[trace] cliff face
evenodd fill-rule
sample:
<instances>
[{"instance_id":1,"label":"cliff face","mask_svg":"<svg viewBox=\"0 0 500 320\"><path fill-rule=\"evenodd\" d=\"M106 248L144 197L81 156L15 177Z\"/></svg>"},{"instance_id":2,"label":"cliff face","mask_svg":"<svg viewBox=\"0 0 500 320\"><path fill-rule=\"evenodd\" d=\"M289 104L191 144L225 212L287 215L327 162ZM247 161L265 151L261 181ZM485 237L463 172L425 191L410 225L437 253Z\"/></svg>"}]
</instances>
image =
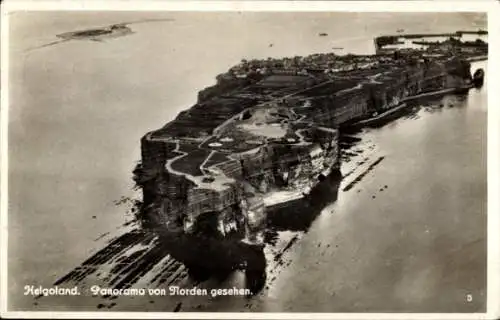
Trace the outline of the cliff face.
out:
<instances>
[{"instance_id":1,"label":"cliff face","mask_svg":"<svg viewBox=\"0 0 500 320\"><path fill-rule=\"evenodd\" d=\"M180 156L171 143L152 140L145 137L142 141L143 163L136 169L136 181L143 189L144 198L143 218L149 227L192 233L201 228L206 232L222 236L234 236L252 242L258 241L265 219L265 200L270 201L273 192L290 191L308 192L321 177L330 173L338 164L337 130L319 127L315 128L302 129L302 134L308 134L307 142L288 144L271 143L256 147L246 152L231 154L231 159L221 152L211 152L202 165L203 175L182 174L169 170L169 161ZM213 216L211 226L200 226L199 223L206 220L206 216Z\"/></svg>"},{"instance_id":2,"label":"cliff face","mask_svg":"<svg viewBox=\"0 0 500 320\"><path fill-rule=\"evenodd\" d=\"M276 75L255 84L223 98L215 97L204 102L179 115L177 119L161 129L147 134L141 140L142 162L135 170L136 183L142 188L144 206L140 214L145 226L158 230L188 234L203 234L221 238L242 239L251 243L259 243L266 217L266 207L287 199L296 198L309 193L320 180L339 168L338 125L367 116L376 111L394 107L405 97L429 91L468 86L471 80L470 63L457 59L432 60L412 57L406 60L385 58L377 67L336 73L334 77L316 78L313 86L304 88L303 84L311 82L308 75ZM252 99L250 90L259 93L259 99Z\"/></svg>"}]
</instances>

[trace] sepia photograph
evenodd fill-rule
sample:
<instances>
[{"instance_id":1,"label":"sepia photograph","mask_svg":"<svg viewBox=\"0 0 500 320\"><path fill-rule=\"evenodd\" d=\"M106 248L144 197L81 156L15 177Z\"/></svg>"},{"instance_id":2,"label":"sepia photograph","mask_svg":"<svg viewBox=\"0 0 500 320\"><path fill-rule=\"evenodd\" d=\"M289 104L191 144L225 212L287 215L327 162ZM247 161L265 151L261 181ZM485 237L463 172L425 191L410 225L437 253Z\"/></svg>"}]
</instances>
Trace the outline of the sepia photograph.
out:
<instances>
[{"instance_id":1,"label":"sepia photograph","mask_svg":"<svg viewBox=\"0 0 500 320\"><path fill-rule=\"evenodd\" d=\"M407 10L365 10L354 3L352 9L307 10L307 3L289 8L284 3L275 10L250 10L245 8L197 10L191 5L157 10L84 9L4 10L2 20L2 48L2 97L2 315L25 316L51 314L51 318L82 311L103 318L118 312L128 316L143 312L186 318L207 314L249 318L253 314L288 317L300 314L461 314L472 319L492 308L489 295L488 206L488 115L497 105L488 105L488 94L495 94L488 57L499 30L489 30L489 10L432 11L414 6Z\"/></svg>"}]
</instances>

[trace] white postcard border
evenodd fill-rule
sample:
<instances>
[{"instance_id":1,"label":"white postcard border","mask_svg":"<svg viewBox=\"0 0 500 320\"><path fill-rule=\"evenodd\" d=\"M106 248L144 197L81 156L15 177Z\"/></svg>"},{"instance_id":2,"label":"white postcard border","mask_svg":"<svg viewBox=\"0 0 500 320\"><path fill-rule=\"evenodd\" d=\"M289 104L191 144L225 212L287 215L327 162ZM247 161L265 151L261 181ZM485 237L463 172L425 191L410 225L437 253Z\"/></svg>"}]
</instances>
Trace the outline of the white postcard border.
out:
<instances>
[{"instance_id":1,"label":"white postcard border","mask_svg":"<svg viewBox=\"0 0 500 320\"><path fill-rule=\"evenodd\" d=\"M0 305L1 317L16 318L79 318L83 319L106 318L112 319L125 318L139 318L206 319L210 318L233 319L239 318L288 319L415 319L495 319L500 317L500 167L500 92L497 87L500 82L500 72L493 72L500 69L500 5L494 2L478 1L352 1L184 1L64 1L23 1L7 2L2 5L1 34L2 39L1 54L1 81L0 142L1 151L0 158L0 238L1 242L0 253ZM38 11L69 10L102 11L289 11L306 11L310 12L329 11L390 12L487 12L489 37L488 110L487 166L488 174L488 213L487 244L488 248L487 297L487 313L446 314L388 313L210 313L102 312L13 312L7 310L7 284L8 188L8 108L9 94L8 71L9 62L8 39L9 14L19 10Z\"/></svg>"}]
</instances>

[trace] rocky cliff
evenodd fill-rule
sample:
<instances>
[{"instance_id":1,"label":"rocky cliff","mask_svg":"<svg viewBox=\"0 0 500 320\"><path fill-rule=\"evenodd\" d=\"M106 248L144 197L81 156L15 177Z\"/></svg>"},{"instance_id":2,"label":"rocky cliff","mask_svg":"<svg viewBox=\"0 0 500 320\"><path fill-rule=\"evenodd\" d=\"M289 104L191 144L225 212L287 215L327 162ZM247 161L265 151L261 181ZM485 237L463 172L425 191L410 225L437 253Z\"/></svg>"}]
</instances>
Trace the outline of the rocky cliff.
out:
<instances>
[{"instance_id":1,"label":"rocky cliff","mask_svg":"<svg viewBox=\"0 0 500 320\"><path fill-rule=\"evenodd\" d=\"M430 91L471 86L470 64L464 60L448 56L428 57L417 53L397 56L349 56L349 64L356 66L350 70L328 71L316 76L297 72L270 74L242 89L239 80L234 84L226 84L232 91L228 92L218 87L217 95L205 92L200 102L161 129L146 134L141 141L142 161L135 170L135 180L143 191L143 205L141 216L144 226L162 232L177 234L208 235L213 238L236 239L255 244L261 243L262 230L266 219L266 207L307 195L317 183L339 167L338 126L353 120L369 116L374 112L394 107L406 97ZM343 57L335 57L341 62Z\"/></svg>"}]
</instances>

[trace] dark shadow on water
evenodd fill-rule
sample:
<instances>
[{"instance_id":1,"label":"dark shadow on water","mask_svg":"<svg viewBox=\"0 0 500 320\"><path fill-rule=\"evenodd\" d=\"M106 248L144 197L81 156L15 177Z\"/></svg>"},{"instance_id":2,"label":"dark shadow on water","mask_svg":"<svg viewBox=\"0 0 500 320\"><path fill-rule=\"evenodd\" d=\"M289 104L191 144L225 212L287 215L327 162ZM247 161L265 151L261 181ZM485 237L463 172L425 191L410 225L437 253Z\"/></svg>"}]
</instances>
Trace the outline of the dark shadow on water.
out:
<instances>
[{"instance_id":1,"label":"dark shadow on water","mask_svg":"<svg viewBox=\"0 0 500 320\"><path fill-rule=\"evenodd\" d=\"M209 230L213 228L216 215L207 214L197 227L199 232L188 234L181 232L163 232L141 229L135 229L113 239L108 244L77 267L56 281L55 285L84 282L91 275L102 272L104 266L111 264L111 268L104 280L109 288L118 289L130 288L155 267L159 267L149 284L150 287L170 285L174 285L189 275L197 284L212 278L223 282L234 270L243 270L245 274L245 284L252 296L262 290L267 280L266 270L267 262L264 253L264 245L256 245L242 242L237 239L218 236ZM322 177L318 185L305 198L270 208L265 233L267 240L276 232L285 230L306 232L325 206L336 201L341 178L340 172L336 170L329 177ZM126 252L138 245L142 248L131 253ZM179 272L183 264L187 268L187 272ZM104 296L103 299L114 300L115 296Z\"/></svg>"},{"instance_id":2,"label":"dark shadow on water","mask_svg":"<svg viewBox=\"0 0 500 320\"><path fill-rule=\"evenodd\" d=\"M214 231L216 220L215 213L211 218L208 214L204 222L200 224L200 231L189 235L182 233L175 234L170 232L161 235L160 239L165 248L172 257L181 262L189 269L189 275L196 281L203 281L209 278L223 280L235 270L240 269L245 271L246 287L254 294L258 293L264 286L266 281L266 270L267 262L263 250L265 245L254 245L218 236ZM278 231L285 231L307 232L313 222L326 206L336 201L341 179L340 170L336 170L327 177L320 176L318 185L314 188L309 195L301 199L274 206L267 209L267 221L264 233L265 244L272 244L276 239Z\"/></svg>"},{"instance_id":3,"label":"dark shadow on water","mask_svg":"<svg viewBox=\"0 0 500 320\"><path fill-rule=\"evenodd\" d=\"M307 232L312 223L326 206L336 201L338 196L338 192L341 179L340 170L336 170L327 177L322 177L317 186L313 189L309 195L301 199L268 208L267 225L267 238L272 241L274 231L298 231Z\"/></svg>"},{"instance_id":4,"label":"dark shadow on water","mask_svg":"<svg viewBox=\"0 0 500 320\"><path fill-rule=\"evenodd\" d=\"M211 278L216 279L222 282L235 270L245 270L247 277L247 284L251 292L258 292L261 288L258 283L265 281L265 271L266 263L263 251L263 246L259 245L253 245L239 241L203 234L188 234L180 233L176 234L171 232L160 234L160 240L166 251L175 259L181 262L188 268L190 277L197 282L201 282Z\"/></svg>"}]
</instances>

